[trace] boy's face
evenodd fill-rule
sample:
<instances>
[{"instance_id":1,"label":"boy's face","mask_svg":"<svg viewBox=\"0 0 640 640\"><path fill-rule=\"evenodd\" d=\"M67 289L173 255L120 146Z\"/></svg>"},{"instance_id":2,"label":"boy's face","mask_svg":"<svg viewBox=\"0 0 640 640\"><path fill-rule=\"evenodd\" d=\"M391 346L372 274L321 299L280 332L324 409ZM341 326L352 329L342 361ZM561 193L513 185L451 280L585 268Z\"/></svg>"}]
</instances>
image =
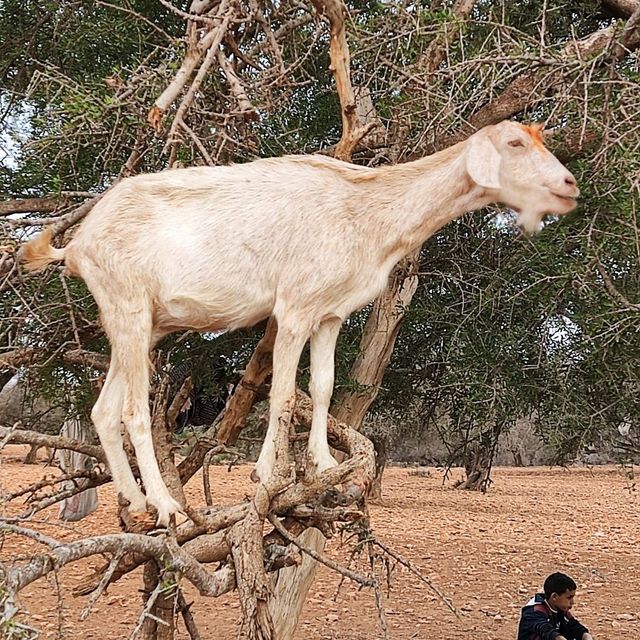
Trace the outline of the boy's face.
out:
<instances>
[{"instance_id":1,"label":"boy's face","mask_svg":"<svg viewBox=\"0 0 640 640\"><path fill-rule=\"evenodd\" d=\"M576 592L575 590L568 590L560 594L554 592L551 596L548 601L550 606L554 609L566 612L571 609L573 605Z\"/></svg>"}]
</instances>

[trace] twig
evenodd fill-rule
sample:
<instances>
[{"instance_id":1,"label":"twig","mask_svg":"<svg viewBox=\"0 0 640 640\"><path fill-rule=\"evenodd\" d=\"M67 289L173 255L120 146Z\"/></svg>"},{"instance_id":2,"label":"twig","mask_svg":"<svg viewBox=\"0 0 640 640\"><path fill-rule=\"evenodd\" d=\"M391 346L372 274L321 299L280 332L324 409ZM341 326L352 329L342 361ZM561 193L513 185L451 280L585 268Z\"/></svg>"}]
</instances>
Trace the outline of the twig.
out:
<instances>
[{"instance_id":1,"label":"twig","mask_svg":"<svg viewBox=\"0 0 640 640\"><path fill-rule=\"evenodd\" d=\"M204 145L200 139L190 127L183 121L181 121L180 126L189 136L197 147L206 163L210 166L214 166L215 162L214 161L204 146Z\"/></svg>"},{"instance_id":2,"label":"twig","mask_svg":"<svg viewBox=\"0 0 640 640\"><path fill-rule=\"evenodd\" d=\"M65 636L64 629L64 611L65 609L62 588L59 577L59 571L57 567L53 570L53 579L55 587L57 603L56 609L57 613L57 636L58 640L64 640Z\"/></svg>"},{"instance_id":3,"label":"twig","mask_svg":"<svg viewBox=\"0 0 640 640\"><path fill-rule=\"evenodd\" d=\"M380 626L384 635L385 640L389 640L389 633L388 626L382 600L382 594L377 580L375 580L374 591L374 597L376 609ZM375 557L370 539L367 543L367 549L369 558L369 562L372 576L375 576Z\"/></svg>"},{"instance_id":4,"label":"twig","mask_svg":"<svg viewBox=\"0 0 640 640\"><path fill-rule=\"evenodd\" d=\"M33 494L46 487L50 487L61 483L70 480L74 481L79 479L88 478L93 478L102 475L93 470L78 470L80 471L70 472L57 476L45 478L26 487L15 491L6 495L6 500L10 501L28 493Z\"/></svg>"},{"instance_id":5,"label":"twig","mask_svg":"<svg viewBox=\"0 0 640 640\"><path fill-rule=\"evenodd\" d=\"M96 476L84 486L77 486L58 492L32 503L29 508L19 515L19 519L24 520L30 519L34 514L77 494L81 493L90 488L96 487L111 481L111 474L105 473Z\"/></svg>"},{"instance_id":6,"label":"twig","mask_svg":"<svg viewBox=\"0 0 640 640\"><path fill-rule=\"evenodd\" d=\"M181 103L177 110L176 115L170 129L165 146L163 150L166 153L168 147L174 144L177 129L181 127L192 137L203 155L207 160L208 164L213 165L215 164L193 131L185 124L185 118L196 96L214 61L221 42L228 28L232 15L232 11L228 10L224 15L221 24L206 37L210 37L212 32L214 36L208 44L204 59L195 77Z\"/></svg>"},{"instance_id":7,"label":"twig","mask_svg":"<svg viewBox=\"0 0 640 640\"><path fill-rule=\"evenodd\" d=\"M390 556L397 560L401 564L406 567L430 588L452 612L456 617L460 617L457 610L438 588L425 576L420 571L413 563L407 560L391 549L388 546L374 538L370 538L370 541L381 548Z\"/></svg>"},{"instance_id":8,"label":"twig","mask_svg":"<svg viewBox=\"0 0 640 640\"><path fill-rule=\"evenodd\" d=\"M191 607L193 603L187 604L182 590L179 587L177 597L177 604L184 621L186 628L191 640L201 640L201 636L198 629L194 618L191 612Z\"/></svg>"},{"instance_id":9,"label":"twig","mask_svg":"<svg viewBox=\"0 0 640 640\"><path fill-rule=\"evenodd\" d=\"M154 616L150 613L154 604L161 592L162 583L159 581L147 600L136 625L129 637L129 640L135 640L141 630L143 625L147 618L153 619L157 622L165 623Z\"/></svg>"},{"instance_id":10,"label":"twig","mask_svg":"<svg viewBox=\"0 0 640 640\"><path fill-rule=\"evenodd\" d=\"M139 13L128 8L110 3L103 0L95 0L95 5L101 6L126 13L133 16L139 20L147 24L156 31L173 43L177 40L149 19Z\"/></svg>"},{"instance_id":11,"label":"twig","mask_svg":"<svg viewBox=\"0 0 640 640\"><path fill-rule=\"evenodd\" d=\"M219 49L216 53L219 64L224 73L231 92L238 104L239 112L248 118L257 119L257 110L251 102L248 97L241 81L231 63L223 53Z\"/></svg>"},{"instance_id":12,"label":"twig","mask_svg":"<svg viewBox=\"0 0 640 640\"><path fill-rule=\"evenodd\" d=\"M203 461L202 469L203 489L204 492L206 505L210 507L213 505L213 501L211 493L209 468L211 459L214 455L226 450L225 445L217 445L207 453Z\"/></svg>"},{"instance_id":13,"label":"twig","mask_svg":"<svg viewBox=\"0 0 640 640\"><path fill-rule=\"evenodd\" d=\"M95 603L108 585L120 561L124 555L124 551L118 551L114 557L111 560L108 567L103 576L98 586L92 595L88 603L81 613L80 618L81 621L85 621L88 617Z\"/></svg>"},{"instance_id":14,"label":"twig","mask_svg":"<svg viewBox=\"0 0 640 640\"><path fill-rule=\"evenodd\" d=\"M602 278L604 286L610 296L621 304L627 309L636 311L640 310L640 304L635 304L628 300L615 286L609 274L600 261L598 260L596 267Z\"/></svg>"},{"instance_id":15,"label":"twig","mask_svg":"<svg viewBox=\"0 0 640 640\"><path fill-rule=\"evenodd\" d=\"M74 336L79 349L81 346L81 342L79 336L78 329L75 317L73 304L72 303L71 297L66 281L66 279L63 273L59 273L59 278L64 292L68 310L69 316Z\"/></svg>"},{"instance_id":16,"label":"twig","mask_svg":"<svg viewBox=\"0 0 640 640\"><path fill-rule=\"evenodd\" d=\"M290 535L286 528L284 528L276 516L270 514L268 518L270 522L274 527L287 541L296 546L302 551L314 559L344 576L363 586L371 587L375 587L377 583L376 579L369 578L339 565L322 554L320 554L312 549L301 543Z\"/></svg>"},{"instance_id":17,"label":"twig","mask_svg":"<svg viewBox=\"0 0 640 640\"><path fill-rule=\"evenodd\" d=\"M155 130L159 131L162 117L164 113L175 100L209 48L218 43L223 34L221 26L217 28L213 28L197 43L188 42L188 49L181 66L170 83L156 100L148 116L148 120ZM228 8L228 0L222 0L217 9L217 14L211 18L203 18L195 15L187 14L189 20L204 20L209 24L222 18L226 28L226 15ZM161 0L165 6L172 6Z\"/></svg>"}]
</instances>

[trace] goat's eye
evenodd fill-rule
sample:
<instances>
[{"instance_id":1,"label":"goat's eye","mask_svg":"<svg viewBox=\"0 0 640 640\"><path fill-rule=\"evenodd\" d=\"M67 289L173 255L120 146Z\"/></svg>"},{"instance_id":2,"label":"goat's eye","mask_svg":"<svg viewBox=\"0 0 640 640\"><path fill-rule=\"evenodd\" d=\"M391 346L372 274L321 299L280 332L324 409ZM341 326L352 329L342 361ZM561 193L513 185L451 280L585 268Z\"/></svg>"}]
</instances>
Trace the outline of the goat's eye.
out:
<instances>
[{"instance_id":1,"label":"goat's eye","mask_svg":"<svg viewBox=\"0 0 640 640\"><path fill-rule=\"evenodd\" d=\"M515 139L508 142L508 145L515 148L516 147L523 147L525 146L523 142L522 141L518 139Z\"/></svg>"}]
</instances>

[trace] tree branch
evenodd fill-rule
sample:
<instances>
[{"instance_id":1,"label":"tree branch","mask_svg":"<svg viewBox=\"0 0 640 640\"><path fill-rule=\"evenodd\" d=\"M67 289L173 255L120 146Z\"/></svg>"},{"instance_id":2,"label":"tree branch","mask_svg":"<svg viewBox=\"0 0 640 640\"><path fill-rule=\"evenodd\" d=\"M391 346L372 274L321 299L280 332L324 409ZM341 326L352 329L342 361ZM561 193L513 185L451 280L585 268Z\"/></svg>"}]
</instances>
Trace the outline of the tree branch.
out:
<instances>
[{"instance_id":1,"label":"tree branch","mask_svg":"<svg viewBox=\"0 0 640 640\"><path fill-rule=\"evenodd\" d=\"M499 122L533 106L563 81L564 73L562 69L549 72L539 68L527 73L521 74L501 92L499 96L474 114L454 135L441 139L435 146L434 151L448 147L464 139L482 127ZM579 40L569 42L564 48L562 54L568 61L590 58L603 53L603 62L622 57L629 50L637 48L640 43L640 36L637 32L637 21L634 17L631 31L623 30L626 40L624 51L616 44L621 31L618 24L611 25Z\"/></svg>"},{"instance_id":2,"label":"tree branch","mask_svg":"<svg viewBox=\"0 0 640 640\"><path fill-rule=\"evenodd\" d=\"M443 25L443 31L434 38L417 62L417 66L428 74L432 74L442 63L446 59L448 45L457 37L461 26L468 17L476 4L476 0L457 0L451 10L454 19L446 21Z\"/></svg>"},{"instance_id":3,"label":"tree branch","mask_svg":"<svg viewBox=\"0 0 640 640\"><path fill-rule=\"evenodd\" d=\"M192 35L188 36L187 49L181 66L170 83L156 100L148 115L148 121L156 131L160 131L161 123L163 115L174 102L190 78L209 48L218 46L226 30L230 13L228 0L222 0L217 10L216 15L206 19L210 23L221 23L211 28L202 38L199 42L194 42L195 30L188 26L188 32ZM187 14L190 20L196 19L195 15Z\"/></svg>"},{"instance_id":4,"label":"tree branch","mask_svg":"<svg viewBox=\"0 0 640 640\"><path fill-rule=\"evenodd\" d=\"M48 196L35 198L21 199L12 199L0 201L0 216L6 216L19 213L52 212L62 208L68 205L70 201L68 197L62 195L58 196Z\"/></svg>"},{"instance_id":5,"label":"tree branch","mask_svg":"<svg viewBox=\"0 0 640 640\"><path fill-rule=\"evenodd\" d=\"M330 54L331 64L330 69L334 75L341 108L342 128L342 136L335 148L334 156L340 160L351 161L352 153L361 140L377 125L374 121L361 126L356 107L356 100L350 76L350 54L346 37L345 22L346 8L342 0L311 0L317 11L328 19L330 26Z\"/></svg>"},{"instance_id":6,"label":"tree branch","mask_svg":"<svg viewBox=\"0 0 640 640\"><path fill-rule=\"evenodd\" d=\"M58 449L67 449L76 451L92 457L106 464L106 459L102 447L71 439L60 436L47 435L38 433L34 431L18 429L12 430L4 426L0 426L0 439L7 438L7 443L22 444L31 444Z\"/></svg>"}]
</instances>

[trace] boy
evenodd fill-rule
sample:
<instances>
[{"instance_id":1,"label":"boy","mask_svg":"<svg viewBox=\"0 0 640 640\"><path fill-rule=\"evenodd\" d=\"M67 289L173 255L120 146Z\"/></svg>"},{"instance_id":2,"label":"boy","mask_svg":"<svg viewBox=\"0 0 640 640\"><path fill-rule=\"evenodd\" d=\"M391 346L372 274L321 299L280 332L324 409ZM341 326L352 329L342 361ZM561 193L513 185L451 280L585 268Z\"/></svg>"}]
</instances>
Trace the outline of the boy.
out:
<instances>
[{"instance_id":1,"label":"boy","mask_svg":"<svg viewBox=\"0 0 640 640\"><path fill-rule=\"evenodd\" d=\"M577 587L573 579L562 573L553 573L547 577L544 583L544 593L537 594L523 607L518 630L517 640L594 640L587 629L570 613Z\"/></svg>"}]
</instances>

